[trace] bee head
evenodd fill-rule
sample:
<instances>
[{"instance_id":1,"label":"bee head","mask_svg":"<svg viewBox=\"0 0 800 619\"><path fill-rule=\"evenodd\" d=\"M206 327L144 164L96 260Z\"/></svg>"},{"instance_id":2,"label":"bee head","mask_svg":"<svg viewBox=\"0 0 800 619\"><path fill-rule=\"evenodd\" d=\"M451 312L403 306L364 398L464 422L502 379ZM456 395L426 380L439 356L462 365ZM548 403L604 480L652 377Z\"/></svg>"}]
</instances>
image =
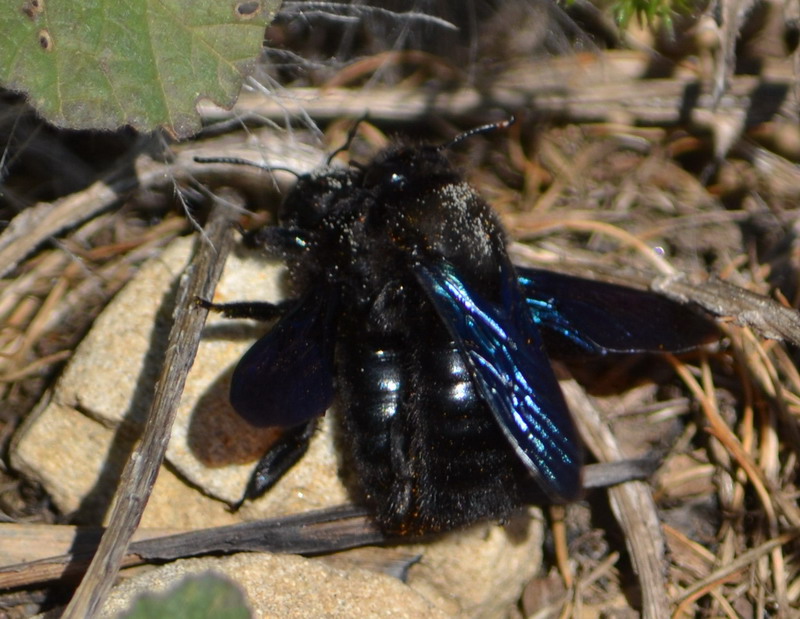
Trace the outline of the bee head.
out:
<instances>
[{"instance_id":1,"label":"bee head","mask_svg":"<svg viewBox=\"0 0 800 619\"><path fill-rule=\"evenodd\" d=\"M351 198L359 183L361 172L354 168L323 168L308 174L301 176L295 186L284 199L279 212L279 220L283 226L305 230L315 230L324 217L329 213L343 200Z\"/></svg>"}]
</instances>

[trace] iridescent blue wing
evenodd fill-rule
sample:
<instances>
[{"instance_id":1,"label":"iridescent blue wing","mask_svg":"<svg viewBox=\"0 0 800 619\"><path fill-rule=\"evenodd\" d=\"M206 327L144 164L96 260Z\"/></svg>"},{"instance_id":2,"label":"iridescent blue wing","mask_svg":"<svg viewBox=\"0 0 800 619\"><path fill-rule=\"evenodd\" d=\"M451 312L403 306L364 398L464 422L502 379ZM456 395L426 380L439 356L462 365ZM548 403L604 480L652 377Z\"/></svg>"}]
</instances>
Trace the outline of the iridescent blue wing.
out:
<instances>
[{"instance_id":1,"label":"iridescent blue wing","mask_svg":"<svg viewBox=\"0 0 800 619\"><path fill-rule=\"evenodd\" d=\"M533 319L541 327L556 332L591 353L680 352L690 350L719 337L718 330L712 321L687 307L658 294L603 282L576 277L545 270L516 267L520 286Z\"/></svg>"},{"instance_id":2,"label":"iridescent blue wing","mask_svg":"<svg viewBox=\"0 0 800 619\"><path fill-rule=\"evenodd\" d=\"M241 416L256 426L296 426L324 413L333 398L333 367L334 333L332 305L335 297L327 290L323 288L307 293L296 306L280 319L273 329L254 344L240 360L233 373L230 392L230 403Z\"/></svg>"},{"instance_id":3,"label":"iridescent blue wing","mask_svg":"<svg viewBox=\"0 0 800 619\"><path fill-rule=\"evenodd\" d=\"M508 441L547 494L555 500L572 500L580 494L582 454L576 431L566 404L544 348L540 335L519 289L513 267L509 264L502 266L502 300L496 304L485 301L462 280L448 261L438 259L414 265L416 276L461 352L476 387L502 429Z\"/></svg>"}]
</instances>

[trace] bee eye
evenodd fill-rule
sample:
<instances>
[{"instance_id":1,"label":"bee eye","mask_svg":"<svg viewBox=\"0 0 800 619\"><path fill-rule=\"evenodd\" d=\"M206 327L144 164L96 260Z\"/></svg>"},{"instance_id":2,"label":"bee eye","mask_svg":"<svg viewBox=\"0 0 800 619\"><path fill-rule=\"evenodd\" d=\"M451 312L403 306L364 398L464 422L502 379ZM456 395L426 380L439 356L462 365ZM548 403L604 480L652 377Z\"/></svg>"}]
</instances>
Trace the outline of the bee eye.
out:
<instances>
[{"instance_id":1,"label":"bee eye","mask_svg":"<svg viewBox=\"0 0 800 619\"><path fill-rule=\"evenodd\" d=\"M395 189L401 189L406 186L408 179L405 174L398 172L392 172L386 180L386 184L389 185Z\"/></svg>"}]
</instances>

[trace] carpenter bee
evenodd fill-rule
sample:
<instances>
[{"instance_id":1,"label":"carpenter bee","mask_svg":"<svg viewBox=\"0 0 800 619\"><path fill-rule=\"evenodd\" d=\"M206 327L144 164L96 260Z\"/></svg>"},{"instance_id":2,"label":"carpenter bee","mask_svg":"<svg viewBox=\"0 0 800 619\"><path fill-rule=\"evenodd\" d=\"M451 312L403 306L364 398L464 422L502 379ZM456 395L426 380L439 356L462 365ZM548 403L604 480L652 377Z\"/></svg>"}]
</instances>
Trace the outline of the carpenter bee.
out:
<instances>
[{"instance_id":1,"label":"carpenter bee","mask_svg":"<svg viewBox=\"0 0 800 619\"><path fill-rule=\"evenodd\" d=\"M286 437L258 465L245 497L259 496L302 456L315 424L337 395L342 432L360 485L361 498L385 534L410 535L445 531L484 519L502 519L523 504L572 501L581 495L582 452L576 430L547 355L541 329L592 353L687 350L713 337L714 325L685 307L652 293L513 265L508 256L506 236L496 214L448 161L448 151L468 135L497 128L498 124L479 127L443 145L392 145L365 166L327 167L300 177L280 208L279 224L251 232L248 241L287 261L296 299L278 304L261 303L205 304L232 317L281 318L241 359L232 376L230 400L237 412L254 424L287 427Z\"/></svg>"}]
</instances>

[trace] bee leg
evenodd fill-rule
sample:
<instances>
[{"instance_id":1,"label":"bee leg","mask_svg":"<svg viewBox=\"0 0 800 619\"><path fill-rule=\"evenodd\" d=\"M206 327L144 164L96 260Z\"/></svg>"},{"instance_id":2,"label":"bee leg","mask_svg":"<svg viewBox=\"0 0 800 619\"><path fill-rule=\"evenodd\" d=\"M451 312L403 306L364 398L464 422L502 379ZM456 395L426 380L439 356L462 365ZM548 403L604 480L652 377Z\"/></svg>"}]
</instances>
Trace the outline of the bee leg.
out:
<instances>
[{"instance_id":1,"label":"bee leg","mask_svg":"<svg viewBox=\"0 0 800 619\"><path fill-rule=\"evenodd\" d=\"M238 510L245 501L257 499L267 492L306 452L311 438L316 430L318 417L287 430L276 444L271 447L258 463L253 472L241 500L233 506L234 511Z\"/></svg>"},{"instance_id":2,"label":"bee leg","mask_svg":"<svg viewBox=\"0 0 800 619\"><path fill-rule=\"evenodd\" d=\"M196 304L202 308L221 313L227 318L244 319L252 319L266 321L274 319L283 315L292 307L296 304L295 300L288 300L277 303L261 302L237 302L218 304L213 303L205 299L197 297Z\"/></svg>"}]
</instances>

